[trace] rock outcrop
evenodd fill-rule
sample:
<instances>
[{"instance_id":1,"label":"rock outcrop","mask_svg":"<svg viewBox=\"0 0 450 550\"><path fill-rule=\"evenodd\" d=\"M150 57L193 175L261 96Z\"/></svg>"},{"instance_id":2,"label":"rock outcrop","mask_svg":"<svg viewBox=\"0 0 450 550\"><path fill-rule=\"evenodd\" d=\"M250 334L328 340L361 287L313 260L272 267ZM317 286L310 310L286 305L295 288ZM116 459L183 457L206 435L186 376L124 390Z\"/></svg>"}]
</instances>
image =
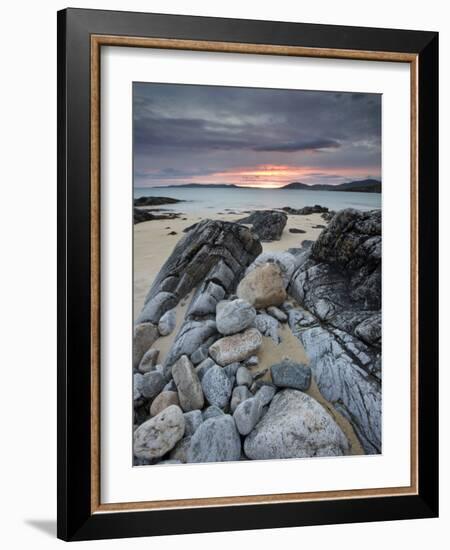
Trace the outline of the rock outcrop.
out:
<instances>
[{"instance_id":1,"label":"rock outcrop","mask_svg":"<svg viewBox=\"0 0 450 550\"><path fill-rule=\"evenodd\" d=\"M291 215L309 215L319 213L321 214L329 212L329 209L320 205L315 205L313 206L306 206L302 208L298 209L293 208L288 206L282 208L283 211Z\"/></svg>"},{"instance_id":2,"label":"rock outcrop","mask_svg":"<svg viewBox=\"0 0 450 550\"><path fill-rule=\"evenodd\" d=\"M294 309L289 312L289 324L304 346L310 361L310 366L321 392L352 424L367 453L381 453L381 211L362 212L347 208L337 214L315 242L302 254L302 262L293 275L287 292L299 303L303 310Z\"/></svg>"},{"instance_id":3,"label":"rock outcrop","mask_svg":"<svg viewBox=\"0 0 450 550\"><path fill-rule=\"evenodd\" d=\"M134 206L156 206L168 204L174 204L182 202L186 202L185 201L171 197L151 196L145 196L134 199Z\"/></svg>"},{"instance_id":4,"label":"rock outcrop","mask_svg":"<svg viewBox=\"0 0 450 550\"><path fill-rule=\"evenodd\" d=\"M281 236L287 222L287 215L283 212L272 210L264 210L262 211L254 211L248 216L237 221L237 223L252 225L253 229L257 234L259 238L262 242L272 241L281 239Z\"/></svg>"}]
</instances>

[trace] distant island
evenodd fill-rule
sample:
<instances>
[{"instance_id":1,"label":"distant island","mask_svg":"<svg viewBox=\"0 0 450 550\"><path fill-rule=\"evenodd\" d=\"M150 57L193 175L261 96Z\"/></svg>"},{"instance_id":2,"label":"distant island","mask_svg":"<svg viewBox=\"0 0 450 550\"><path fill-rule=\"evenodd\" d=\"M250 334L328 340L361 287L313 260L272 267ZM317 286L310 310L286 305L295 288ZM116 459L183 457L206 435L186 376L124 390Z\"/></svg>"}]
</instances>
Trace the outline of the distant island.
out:
<instances>
[{"instance_id":1,"label":"distant island","mask_svg":"<svg viewBox=\"0 0 450 550\"><path fill-rule=\"evenodd\" d=\"M373 179L366 179L364 180L352 181L337 185L323 184L310 185L300 182L294 182L286 185L280 188L281 189L319 190L336 191L359 192L381 193L381 181Z\"/></svg>"},{"instance_id":2,"label":"distant island","mask_svg":"<svg viewBox=\"0 0 450 550\"><path fill-rule=\"evenodd\" d=\"M352 181L334 185L328 184L317 184L309 185L302 182L293 182L279 188L281 190L292 189L296 190L329 191L358 192L375 193L381 193L382 187L381 181L374 179L366 179L362 180ZM235 185L237 184L216 184L210 183L208 184L194 183L153 187L156 188L237 188L244 188L248 189L250 187Z\"/></svg>"}]
</instances>

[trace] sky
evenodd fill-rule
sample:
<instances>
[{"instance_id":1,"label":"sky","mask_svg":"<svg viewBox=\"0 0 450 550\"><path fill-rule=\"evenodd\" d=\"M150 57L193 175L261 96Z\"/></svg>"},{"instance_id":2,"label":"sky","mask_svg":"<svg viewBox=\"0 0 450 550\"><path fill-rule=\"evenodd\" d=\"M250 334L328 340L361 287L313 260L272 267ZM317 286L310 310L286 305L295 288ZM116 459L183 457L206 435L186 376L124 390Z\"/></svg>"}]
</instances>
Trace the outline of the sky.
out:
<instances>
[{"instance_id":1,"label":"sky","mask_svg":"<svg viewBox=\"0 0 450 550\"><path fill-rule=\"evenodd\" d=\"M141 187L176 185L190 183L224 183L253 187L276 188L297 180L307 184L335 184L368 178L381 179L381 95L373 94L187 85L144 83L133 83L133 126L134 186Z\"/></svg>"}]
</instances>

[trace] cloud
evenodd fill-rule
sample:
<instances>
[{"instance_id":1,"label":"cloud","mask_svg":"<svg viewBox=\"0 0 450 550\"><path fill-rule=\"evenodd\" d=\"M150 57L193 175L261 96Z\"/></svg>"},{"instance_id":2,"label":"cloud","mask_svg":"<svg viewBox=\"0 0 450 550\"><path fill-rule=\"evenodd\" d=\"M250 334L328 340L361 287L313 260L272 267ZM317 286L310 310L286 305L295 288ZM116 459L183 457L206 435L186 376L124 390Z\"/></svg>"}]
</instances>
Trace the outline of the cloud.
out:
<instances>
[{"instance_id":1,"label":"cloud","mask_svg":"<svg viewBox=\"0 0 450 550\"><path fill-rule=\"evenodd\" d=\"M259 146L254 148L255 151L277 151L284 152L307 151L318 151L324 149L335 149L340 147L340 143L338 141L330 139L315 139L317 140L291 142L276 144Z\"/></svg>"},{"instance_id":2,"label":"cloud","mask_svg":"<svg viewBox=\"0 0 450 550\"><path fill-rule=\"evenodd\" d=\"M381 96L377 94L266 89L143 83L135 83L133 89L133 147L136 184L156 185L160 181L194 180L205 176L233 172L240 166L281 165L314 167L317 173L333 170L337 174L351 166L365 173L381 171Z\"/></svg>"}]
</instances>

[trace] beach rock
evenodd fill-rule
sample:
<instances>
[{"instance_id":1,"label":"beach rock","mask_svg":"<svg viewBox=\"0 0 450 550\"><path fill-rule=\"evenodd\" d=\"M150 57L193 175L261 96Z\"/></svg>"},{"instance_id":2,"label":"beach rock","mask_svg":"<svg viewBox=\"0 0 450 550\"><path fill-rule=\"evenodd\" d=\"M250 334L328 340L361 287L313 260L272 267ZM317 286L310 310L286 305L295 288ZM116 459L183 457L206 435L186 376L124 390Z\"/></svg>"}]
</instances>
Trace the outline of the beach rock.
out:
<instances>
[{"instance_id":1,"label":"beach rock","mask_svg":"<svg viewBox=\"0 0 450 550\"><path fill-rule=\"evenodd\" d=\"M206 281L199 289L195 295L188 309L188 316L200 317L215 313L217 305L225 296L225 291L222 286L212 281Z\"/></svg>"},{"instance_id":2,"label":"beach rock","mask_svg":"<svg viewBox=\"0 0 450 550\"><path fill-rule=\"evenodd\" d=\"M193 364L193 365L197 365L201 363L207 359L208 357L209 344L207 345L202 345L201 347L194 351L194 352L190 357L190 359Z\"/></svg>"},{"instance_id":3,"label":"beach rock","mask_svg":"<svg viewBox=\"0 0 450 550\"><path fill-rule=\"evenodd\" d=\"M159 354L159 350L151 348L146 352L142 358L141 362L139 363L138 370L144 374L153 370L157 362Z\"/></svg>"},{"instance_id":4,"label":"beach rock","mask_svg":"<svg viewBox=\"0 0 450 550\"><path fill-rule=\"evenodd\" d=\"M222 368L217 365L214 365L205 373L201 382L204 395L209 403L220 408L225 408L227 405L230 399L232 389L232 385L230 380Z\"/></svg>"},{"instance_id":5,"label":"beach rock","mask_svg":"<svg viewBox=\"0 0 450 550\"><path fill-rule=\"evenodd\" d=\"M184 413L185 423L185 431L184 435L187 436L193 435L197 429L203 421L202 411L198 410L195 410Z\"/></svg>"},{"instance_id":6,"label":"beach rock","mask_svg":"<svg viewBox=\"0 0 450 550\"><path fill-rule=\"evenodd\" d=\"M327 207L323 207L319 205L312 206L306 206L300 209L296 209L291 207L283 207L282 210L287 213L291 215L309 215L319 213L327 213L329 209Z\"/></svg>"},{"instance_id":7,"label":"beach rock","mask_svg":"<svg viewBox=\"0 0 450 550\"><path fill-rule=\"evenodd\" d=\"M258 329L261 334L267 337L269 337L277 344L281 341L278 332L279 326L279 322L272 316L265 313L258 313L254 325L256 329Z\"/></svg>"},{"instance_id":8,"label":"beach rock","mask_svg":"<svg viewBox=\"0 0 450 550\"><path fill-rule=\"evenodd\" d=\"M159 321L158 325L158 329L161 336L166 336L172 333L175 328L176 324L176 309L172 309L167 311L162 316Z\"/></svg>"},{"instance_id":9,"label":"beach rock","mask_svg":"<svg viewBox=\"0 0 450 550\"><path fill-rule=\"evenodd\" d=\"M197 224L179 240L169 257L157 275L145 301L146 304L163 291L172 293L180 300L195 288L199 288L204 283L211 281L220 284L226 292L253 260L262 250L261 244L251 230L235 223L206 219Z\"/></svg>"},{"instance_id":10,"label":"beach rock","mask_svg":"<svg viewBox=\"0 0 450 550\"><path fill-rule=\"evenodd\" d=\"M237 223L247 224L251 224L261 241L265 242L277 240L280 240L284 228L287 222L287 217L285 213L273 210L265 210L261 211L254 211L248 216L237 221Z\"/></svg>"},{"instance_id":11,"label":"beach rock","mask_svg":"<svg viewBox=\"0 0 450 550\"><path fill-rule=\"evenodd\" d=\"M288 319L287 315L280 309L274 306L271 306L267 308L267 313L273 317L277 320L282 323L286 323Z\"/></svg>"},{"instance_id":12,"label":"beach rock","mask_svg":"<svg viewBox=\"0 0 450 550\"><path fill-rule=\"evenodd\" d=\"M246 275L253 271L255 269L268 263L275 264L280 269L285 289L289 284L292 276L300 261L294 255L289 252L284 251L282 252L264 252L255 259L246 270Z\"/></svg>"},{"instance_id":13,"label":"beach rock","mask_svg":"<svg viewBox=\"0 0 450 550\"><path fill-rule=\"evenodd\" d=\"M299 338L303 345L308 356L310 365L321 394L350 422L362 445L366 454L376 454L381 452L382 421L381 416L382 407L381 384L380 379L371 372L372 366L376 364L375 359L363 367L341 338L335 336L333 332L320 326L300 330Z\"/></svg>"},{"instance_id":14,"label":"beach rock","mask_svg":"<svg viewBox=\"0 0 450 550\"><path fill-rule=\"evenodd\" d=\"M299 261L294 254L285 251L283 252L264 252L257 257L247 268L245 274L247 275L257 268L266 264L275 264L280 270L283 280L284 288L287 288L290 282L292 275L299 265Z\"/></svg>"},{"instance_id":15,"label":"beach rock","mask_svg":"<svg viewBox=\"0 0 450 550\"><path fill-rule=\"evenodd\" d=\"M209 462L236 461L240 459L241 453L241 440L233 419L230 415L220 415L204 421L191 438L191 442L187 457L187 462L197 462L195 463Z\"/></svg>"},{"instance_id":16,"label":"beach rock","mask_svg":"<svg viewBox=\"0 0 450 550\"><path fill-rule=\"evenodd\" d=\"M173 379L169 379L171 380L164 386L163 391L171 391L176 392L177 390L176 384L175 383Z\"/></svg>"},{"instance_id":17,"label":"beach rock","mask_svg":"<svg viewBox=\"0 0 450 550\"><path fill-rule=\"evenodd\" d=\"M302 229L298 228L289 228L288 232L295 234L302 234L306 233L306 231Z\"/></svg>"},{"instance_id":18,"label":"beach rock","mask_svg":"<svg viewBox=\"0 0 450 550\"><path fill-rule=\"evenodd\" d=\"M252 356L251 356L245 360L245 366L248 367L253 367L258 365L259 361L258 356L254 355Z\"/></svg>"},{"instance_id":19,"label":"beach rock","mask_svg":"<svg viewBox=\"0 0 450 550\"><path fill-rule=\"evenodd\" d=\"M349 444L343 432L326 410L310 396L302 392L290 389L281 391L274 396L268 411L253 430L246 438L244 444L244 450L247 457L254 460L265 459L300 458L318 456L340 456L349 453Z\"/></svg>"},{"instance_id":20,"label":"beach rock","mask_svg":"<svg viewBox=\"0 0 450 550\"><path fill-rule=\"evenodd\" d=\"M170 376L171 366L183 355L191 356L194 352L201 347L203 343L207 341L212 335L216 334L216 323L212 320L199 321L189 320L184 322L177 335L164 363L167 376Z\"/></svg>"},{"instance_id":21,"label":"beach rock","mask_svg":"<svg viewBox=\"0 0 450 550\"><path fill-rule=\"evenodd\" d=\"M186 202L182 200L170 197L152 196L142 196L144 197L134 198L134 206L156 206L168 204L173 204L182 202Z\"/></svg>"},{"instance_id":22,"label":"beach rock","mask_svg":"<svg viewBox=\"0 0 450 550\"><path fill-rule=\"evenodd\" d=\"M150 322L156 324L158 324L163 314L177 305L178 299L173 293L162 291L146 302L138 318L138 323Z\"/></svg>"},{"instance_id":23,"label":"beach rock","mask_svg":"<svg viewBox=\"0 0 450 550\"><path fill-rule=\"evenodd\" d=\"M183 414L180 408L176 405L171 405L156 416L145 422L138 427L134 433L134 454L137 458L148 459L158 458L163 456L172 449L183 436L185 427L185 422Z\"/></svg>"},{"instance_id":24,"label":"beach rock","mask_svg":"<svg viewBox=\"0 0 450 550\"><path fill-rule=\"evenodd\" d=\"M224 366L233 363L243 361L257 352L262 343L262 337L259 331L254 328L251 328L242 333L222 338L214 343L209 350L210 355L219 365Z\"/></svg>"},{"instance_id":25,"label":"beach rock","mask_svg":"<svg viewBox=\"0 0 450 550\"><path fill-rule=\"evenodd\" d=\"M363 302L367 309L380 309L381 305L381 210L362 212L352 209L344 209L337 214L312 246L311 255L317 261L321 261L346 272L349 276L349 286L350 296L353 300Z\"/></svg>"},{"instance_id":26,"label":"beach rock","mask_svg":"<svg viewBox=\"0 0 450 550\"><path fill-rule=\"evenodd\" d=\"M253 429L261 418L262 410L263 406L260 400L252 397L240 403L235 410L233 416L237 429L241 435L248 435Z\"/></svg>"},{"instance_id":27,"label":"beach rock","mask_svg":"<svg viewBox=\"0 0 450 550\"><path fill-rule=\"evenodd\" d=\"M236 377L236 384L239 386L245 386L250 387L253 382L253 377L249 370L245 367L241 367L237 370Z\"/></svg>"},{"instance_id":28,"label":"beach rock","mask_svg":"<svg viewBox=\"0 0 450 550\"><path fill-rule=\"evenodd\" d=\"M204 398L201 384L193 367L187 356L183 356L172 366L172 373L178 392L178 396L182 410L186 412L197 409L202 409L204 404Z\"/></svg>"},{"instance_id":29,"label":"beach rock","mask_svg":"<svg viewBox=\"0 0 450 550\"><path fill-rule=\"evenodd\" d=\"M259 388L255 394L255 399L257 399L261 402L262 406L265 406L269 404L272 400L276 393L276 389L274 385L264 384Z\"/></svg>"},{"instance_id":30,"label":"beach rock","mask_svg":"<svg viewBox=\"0 0 450 550\"><path fill-rule=\"evenodd\" d=\"M233 390L231 399L230 404L230 410L232 414L240 404L247 399L251 398L252 395L247 386L236 386Z\"/></svg>"},{"instance_id":31,"label":"beach rock","mask_svg":"<svg viewBox=\"0 0 450 550\"><path fill-rule=\"evenodd\" d=\"M256 310L247 302L240 299L229 301L222 301L217 304L216 313L216 324L218 332L224 335L231 335L239 332L251 326L256 316Z\"/></svg>"},{"instance_id":32,"label":"beach rock","mask_svg":"<svg viewBox=\"0 0 450 550\"><path fill-rule=\"evenodd\" d=\"M194 369L200 381L202 381L204 374L212 367L217 364L209 357L203 361L198 365Z\"/></svg>"},{"instance_id":33,"label":"beach rock","mask_svg":"<svg viewBox=\"0 0 450 550\"><path fill-rule=\"evenodd\" d=\"M183 464L187 462L187 454L190 447L191 441L191 436L186 436L177 443L170 453L170 460L175 460L179 463L183 463Z\"/></svg>"},{"instance_id":34,"label":"beach rock","mask_svg":"<svg viewBox=\"0 0 450 550\"><path fill-rule=\"evenodd\" d=\"M157 326L151 323L141 323L134 328L133 351L133 364L134 368L137 368L143 356L159 337L159 334Z\"/></svg>"},{"instance_id":35,"label":"beach rock","mask_svg":"<svg viewBox=\"0 0 450 550\"><path fill-rule=\"evenodd\" d=\"M177 392L169 391L162 391L153 401L150 408L150 416L154 417L171 405L179 405L179 401Z\"/></svg>"},{"instance_id":36,"label":"beach rock","mask_svg":"<svg viewBox=\"0 0 450 550\"><path fill-rule=\"evenodd\" d=\"M218 416L222 416L225 414L224 411L215 405L210 405L212 406L207 407L202 413L203 420L205 421L211 418L213 418Z\"/></svg>"},{"instance_id":37,"label":"beach rock","mask_svg":"<svg viewBox=\"0 0 450 550\"><path fill-rule=\"evenodd\" d=\"M226 374L230 380L232 384L233 387L235 382L237 370L241 367L241 363L237 362L236 363L232 363L223 367L223 370Z\"/></svg>"},{"instance_id":38,"label":"beach rock","mask_svg":"<svg viewBox=\"0 0 450 550\"><path fill-rule=\"evenodd\" d=\"M271 375L273 383L280 388L292 388L304 391L309 389L311 382L311 369L307 366L303 364L293 362L289 360L285 360L280 363L276 364L271 367Z\"/></svg>"},{"instance_id":39,"label":"beach rock","mask_svg":"<svg viewBox=\"0 0 450 550\"><path fill-rule=\"evenodd\" d=\"M136 406L136 402L142 397L143 375L139 373L135 373L133 376L133 398Z\"/></svg>"},{"instance_id":40,"label":"beach rock","mask_svg":"<svg viewBox=\"0 0 450 550\"><path fill-rule=\"evenodd\" d=\"M143 396L148 399L152 399L158 395L162 390L166 383L161 373L155 370L150 372L143 375L141 390Z\"/></svg>"},{"instance_id":41,"label":"beach rock","mask_svg":"<svg viewBox=\"0 0 450 550\"><path fill-rule=\"evenodd\" d=\"M267 263L257 267L246 275L239 284L237 290L238 297L245 300L258 309L273 305L277 306L283 303L287 296L280 268L275 263Z\"/></svg>"},{"instance_id":42,"label":"beach rock","mask_svg":"<svg viewBox=\"0 0 450 550\"><path fill-rule=\"evenodd\" d=\"M153 220L170 220L174 219L179 218L181 214L173 212L159 213L155 213L148 210L143 209L139 208L133 208L133 220L134 224L140 223Z\"/></svg>"},{"instance_id":43,"label":"beach rock","mask_svg":"<svg viewBox=\"0 0 450 550\"><path fill-rule=\"evenodd\" d=\"M302 343L310 360L309 364L321 393L350 422L367 454L381 453L381 212L377 210L365 212L347 209L337 213L313 244L302 252L302 262L292 277L288 293L300 304L301 309L289 312L289 326Z\"/></svg>"},{"instance_id":44,"label":"beach rock","mask_svg":"<svg viewBox=\"0 0 450 550\"><path fill-rule=\"evenodd\" d=\"M381 211L360 212L351 208L337 213L320 235L317 241L302 252L302 261L291 279L289 293L302 307L289 312L289 324L292 331L299 339L305 348L314 377L322 394L352 425L367 454L381 453Z\"/></svg>"}]
</instances>

